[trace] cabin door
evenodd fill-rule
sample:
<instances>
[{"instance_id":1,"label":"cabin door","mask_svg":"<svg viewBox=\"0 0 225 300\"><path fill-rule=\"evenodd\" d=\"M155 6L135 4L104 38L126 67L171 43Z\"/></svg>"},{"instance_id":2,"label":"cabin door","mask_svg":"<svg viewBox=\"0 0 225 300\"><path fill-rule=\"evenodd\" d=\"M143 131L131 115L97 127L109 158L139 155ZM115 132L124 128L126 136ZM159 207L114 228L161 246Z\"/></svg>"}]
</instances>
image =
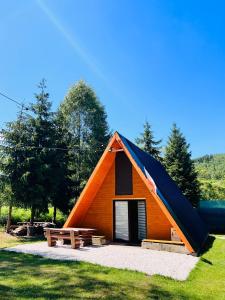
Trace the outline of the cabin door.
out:
<instances>
[{"instance_id":1,"label":"cabin door","mask_svg":"<svg viewBox=\"0 0 225 300\"><path fill-rule=\"evenodd\" d=\"M114 225L115 237L116 240L120 240L129 241L129 227L128 208L128 201L115 201L114 204L114 215L115 221Z\"/></svg>"},{"instance_id":2,"label":"cabin door","mask_svg":"<svg viewBox=\"0 0 225 300\"><path fill-rule=\"evenodd\" d=\"M115 200L114 203L114 239L132 243L139 243L142 239L146 238L146 213L145 200Z\"/></svg>"}]
</instances>

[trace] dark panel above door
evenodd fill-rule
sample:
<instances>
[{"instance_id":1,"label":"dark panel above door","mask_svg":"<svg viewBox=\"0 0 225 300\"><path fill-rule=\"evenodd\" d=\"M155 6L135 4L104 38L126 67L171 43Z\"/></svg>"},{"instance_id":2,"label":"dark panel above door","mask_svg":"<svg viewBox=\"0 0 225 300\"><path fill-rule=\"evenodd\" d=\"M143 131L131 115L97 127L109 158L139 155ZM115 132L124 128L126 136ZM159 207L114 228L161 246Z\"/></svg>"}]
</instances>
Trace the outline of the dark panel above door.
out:
<instances>
[{"instance_id":1,"label":"dark panel above door","mask_svg":"<svg viewBox=\"0 0 225 300\"><path fill-rule=\"evenodd\" d=\"M116 154L115 165L115 194L118 195L132 195L133 193L132 171L132 165L130 161L124 152L119 152Z\"/></svg>"}]
</instances>

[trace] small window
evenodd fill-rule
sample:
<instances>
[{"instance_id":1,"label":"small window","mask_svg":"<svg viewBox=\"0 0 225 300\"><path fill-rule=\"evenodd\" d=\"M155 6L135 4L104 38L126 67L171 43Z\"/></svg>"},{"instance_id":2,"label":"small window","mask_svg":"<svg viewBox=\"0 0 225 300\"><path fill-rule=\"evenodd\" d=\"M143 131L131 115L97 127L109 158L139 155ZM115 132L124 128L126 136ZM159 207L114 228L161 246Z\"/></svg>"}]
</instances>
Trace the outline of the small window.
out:
<instances>
[{"instance_id":1,"label":"small window","mask_svg":"<svg viewBox=\"0 0 225 300\"><path fill-rule=\"evenodd\" d=\"M118 195L132 195L133 193L132 174L132 165L130 161L124 152L117 152L116 154L115 167L115 194Z\"/></svg>"}]
</instances>

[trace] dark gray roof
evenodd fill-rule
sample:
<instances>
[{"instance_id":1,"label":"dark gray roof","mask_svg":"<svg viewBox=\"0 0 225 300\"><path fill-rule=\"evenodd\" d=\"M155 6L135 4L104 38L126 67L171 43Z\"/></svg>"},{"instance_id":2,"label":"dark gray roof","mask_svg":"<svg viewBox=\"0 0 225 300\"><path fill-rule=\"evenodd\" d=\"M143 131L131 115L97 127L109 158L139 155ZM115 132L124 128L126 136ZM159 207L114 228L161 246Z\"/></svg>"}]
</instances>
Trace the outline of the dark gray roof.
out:
<instances>
[{"instance_id":1,"label":"dark gray roof","mask_svg":"<svg viewBox=\"0 0 225 300\"><path fill-rule=\"evenodd\" d=\"M191 245L196 252L200 251L204 244L208 235L208 230L206 226L196 211L182 193L176 184L171 178L166 171L162 164L151 156L139 148L127 139L120 134L119 135L121 139L136 162L146 176L146 173L149 173L156 186L156 191L161 200L164 204Z\"/></svg>"}]
</instances>

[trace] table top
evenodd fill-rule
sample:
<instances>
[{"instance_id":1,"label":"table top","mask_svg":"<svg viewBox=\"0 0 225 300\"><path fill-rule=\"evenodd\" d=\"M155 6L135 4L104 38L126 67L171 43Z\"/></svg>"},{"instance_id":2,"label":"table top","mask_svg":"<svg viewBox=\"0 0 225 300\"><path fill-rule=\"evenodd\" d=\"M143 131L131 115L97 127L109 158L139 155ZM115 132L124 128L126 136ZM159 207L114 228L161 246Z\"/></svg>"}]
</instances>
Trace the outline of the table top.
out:
<instances>
[{"instance_id":1,"label":"table top","mask_svg":"<svg viewBox=\"0 0 225 300\"><path fill-rule=\"evenodd\" d=\"M88 231L86 232L92 231L96 231L96 229L92 228L74 228L70 227L72 228L68 227L70 228L44 228L44 230L49 229L51 229L55 231L77 231L75 232L84 231Z\"/></svg>"},{"instance_id":2,"label":"table top","mask_svg":"<svg viewBox=\"0 0 225 300\"><path fill-rule=\"evenodd\" d=\"M38 222L34 221L33 224L46 224L47 223L48 224L55 225L55 224L51 222L46 222L48 221L44 222ZM30 224L30 222L28 221L26 222L17 222L17 224Z\"/></svg>"}]
</instances>

